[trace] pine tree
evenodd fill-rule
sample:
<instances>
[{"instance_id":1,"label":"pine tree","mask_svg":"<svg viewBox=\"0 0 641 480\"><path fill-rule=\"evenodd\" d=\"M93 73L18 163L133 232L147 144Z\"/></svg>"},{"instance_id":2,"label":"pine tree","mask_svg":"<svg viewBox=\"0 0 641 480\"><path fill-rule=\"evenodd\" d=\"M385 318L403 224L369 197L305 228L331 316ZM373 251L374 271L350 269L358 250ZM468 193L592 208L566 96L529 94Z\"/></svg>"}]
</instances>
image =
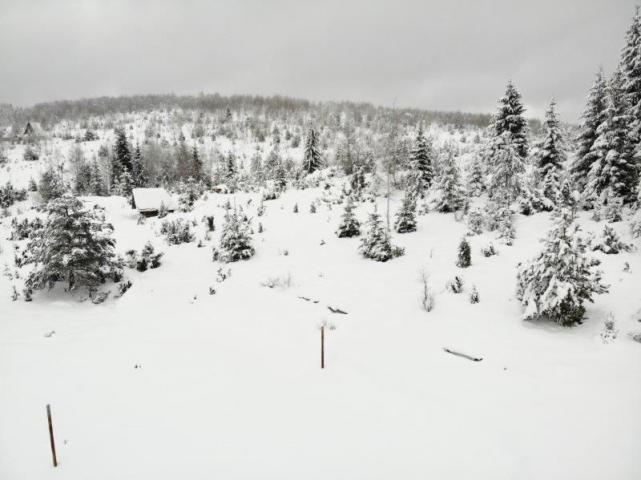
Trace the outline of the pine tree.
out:
<instances>
[{"instance_id":1,"label":"pine tree","mask_svg":"<svg viewBox=\"0 0 641 480\"><path fill-rule=\"evenodd\" d=\"M42 201L46 203L53 199L58 198L63 195L66 189L61 176L52 166L49 166L42 174L38 184L38 188Z\"/></svg>"},{"instance_id":2,"label":"pine tree","mask_svg":"<svg viewBox=\"0 0 641 480\"><path fill-rule=\"evenodd\" d=\"M432 149L424 135L422 126L420 126L418 132L414 149L411 153L410 162L410 169L417 174L419 192L422 198L425 190L430 188L432 184L434 175L432 164Z\"/></svg>"},{"instance_id":3,"label":"pine tree","mask_svg":"<svg viewBox=\"0 0 641 480\"><path fill-rule=\"evenodd\" d=\"M92 169L91 178L91 194L97 196L101 196L106 194L106 190L102 172L99 165L97 161L93 161L91 165L91 171Z\"/></svg>"},{"instance_id":4,"label":"pine tree","mask_svg":"<svg viewBox=\"0 0 641 480\"><path fill-rule=\"evenodd\" d=\"M132 193L133 185L133 180L131 175L129 171L125 170L124 169L115 185L114 190L114 194L120 196L126 197L130 197Z\"/></svg>"},{"instance_id":5,"label":"pine tree","mask_svg":"<svg viewBox=\"0 0 641 480\"><path fill-rule=\"evenodd\" d=\"M316 131L312 128L310 128L306 142L303 161L303 170L308 174L312 173L321 167L321 159L318 147L318 140Z\"/></svg>"},{"instance_id":6,"label":"pine tree","mask_svg":"<svg viewBox=\"0 0 641 480\"><path fill-rule=\"evenodd\" d=\"M618 69L613 75L608 85L608 93L605 119L597 129L597 138L592 147L596 159L593 163L590 171L587 189L596 195L600 195L605 189L610 188L613 194L620 197L625 201L633 201L636 190L636 182L637 170L634 163L626 151L627 133L629 118L626 112L626 106L622 88L622 75Z\"/></svg>"},{"instance_id":7,"label":"pine tree","mask_svg":"<svg viewBox=\"0 0 641 480\"><path fill-rule=\"evenodd\" d=\"M543 181L543 194L552 204L557 200L560 193L561 174L566 157L563 141L560 130L559 122L556 115L555 108L555 102L552 101L549 109L546 113L545 128L546 126L546 135L537 156L537 162L538 178Z\"/></svg>"},{"instance_id":8,"label":"pine tree","mask_svg":"<svg viewBox=\"0 0 641 480\"><path fill-rule=\"evenodd\" d=\"M520 192L521 183L521 176L525 170L524 161L518 152L518 145L514 143L512 135L506 131L500 136L494 138L492 148L493 156L490 160L490 169L491 173L489 185L489 190L492 197L497 195L501 197L506 197L511 201L517 198Z\"/></svg>"},{"instance_id":9,"label":"pine tree","mask_svg":"<svg viewBox=\"0 0 641 480\"><path fill-rule=\"evenodd\" d=\"M360 253L366 258L372 259L381 262L385 262L393 258L405 254L402 248L392 246L389 234L387 230L383 225L380 215L375 211L369 217L367 224L367 235L361 240L361 244L359 248Z\"/></svg>"},{"instance_id":10,"label":"pine tree","mask_svg":"<svg viewBox=\"0 0 641 480\"><path fill-rule=\"evenodd\" d=\"M119 167L114 169L114 176L116 180L124 170L125 170L131 173L132 169L132 159L128 141L124 129L115 129L116 139L114 149L114 156L115 164Z\"/></svg>"},{"instance_id":11,"label":"pine tree","mask_svg":"<svg viewBox=\"0 0 641 480\"><path fill-rule=\"evenodd\" d=\"M232 262L249 259L256 253L251 243L251 239L248 222L241 218L235 208L233 212L229 211L225 217L226 222L223 226L220 242L220 260L227 262Z\"/></svg>"},{"instance_id":12,"label":"pine tree","mask_svg":"<svg viewBox=\"0 0 641 480\"><path fill-rule=\"evenodd\" d=\"M195 143L192 150L192 172L191 176L197 181L201 181L204 177L203 163L199 155L198 150Z\"/></svg>"},{"instance_id":13,"label":"pine tree","mask_svg":"<svg viewBox=\"0 0 641 480\"><path fill-rule=\"evenodd\" d=\"M353 198L348 195L341 221L336 233L339 238L346 238L360 235L360 223L353 212L355 207ZM297 205L295 205L296 209Z\"/></svg>"},{"instance_id":14,"label":"pine tree","mask_svg":"<svg viewBox=\"0 0 641 480\"><path fill-rule=\"evenodd\" d=\"M394 228L397 233L402 233L415 232L417 228L416 219L416 198L414 192L406 191L401 208L397 213L395 221Z\"/></svg>"},{"instance_id":15,"label":"pine tree","mask_svg":"<svg viewBox=\"0 0 641 480\"><path fill-rule=\"evenodd\" d=\"M466 268L471 266L471 248L469 243L464 237L460 243L458 249L457 259L456 266L462 268Z\"/></svg>"},{"instance_id":16,"label":"pine tree","mask_svg":"<svg viewBox=\"0 0 641 480\"><path fill-rule=\"evenodd\" d=\"M578 147L576 155L576 159L571 166L571 171L573 179L580 191L584 189L588 180L588 175L593 164L596 159L596 155L592 148L598 136L597 131L598 127L603 123L606 118L607 85L602 68L597 73L596 78L589 94L585 110L582 116L582 121L581 130L578 139Z\"/></svg>"},{"instance_id":17,"label":"pine tree","mask_svg":"<svg viewBox=\"0 0 641 480\"><path fill-rule=\"evenodd\" d=\"M626 163L636 165L635 177L627 179L629 183L628 188L634 190L639 181L638 172L641 167L641 86L641 18L638 5L631 23L626 35L626 42L621 54L620 65L622 77L622 94L626 108L626 116L629 122L622 156ZM623 199L629 202L634 202L634 193L630 193ZM632 172L632 168L627 171Z\"/></svg>"},{"instance_id":18,"label":"pine tree","mask_svg":"<svg viewBox=\"0 0 641 480\"><path fill-rule=\"evenodd\" d=\"M485 177L481 163L478 157L475 157L470 166L466 180L467 193L472 197L476 197L480 196L485 188Z\"/></svg>"},{"instance_id":19,"label":"pine tree","mask_svg":"<svg viewBox=\"0 0 641 480\"><path fill-rule=\"evenodd\" d=\"M499 101L498 110L493 123L494 137L502 137L507 131L510 134L512 143L516 152L523 161L528 156L528 140L527 142L528 126L527 121L524 117L525 108L522 103L520 94L510 80L507 85L505 94Z\"/></svg>"},{"instance_id":20,"label":"pine tree","mask_svg":"<svg viewBox=\"0 0 641 480\"><path fill-rule=\"evenodd\" d=\"M279 161L274 172L274 185L277 191L282 192L287 189L287 174L284 166L282 161Z\"/></svg>"},{"instance_id":21,"label":"pine tree","mask_svg":"<svg viewBox=\"0 0 641 480\"><path fill-rule=\"evenodd\" d=\"M587 256L586 252L587 244L580 234L580 227L574 223L574 215L569 209L561 207L553 213L554 224L544 241L543 251L533 260L519 267L517 278L517 297L525 308L523 319L547 318L562 325L571 325L581 321L585 312L584 301L592 301L592 295L607 292L607 286L601 282L601 273L597 268L600 262Z\"/></svg>"},{"instance_id":22,"label":"pine tree","mask_svg":"<svg viewBox=\"0 0 641 480\"><path fill-rule=\"evenodd\" d=\"M176 173L179 179L186 179L191 176L193 172L193 168L192 157L189 152L186 143L184 136L181 131L176 151Z\"/></svg>"},{"instance_id":23,"label":"pine tree","mask_svg":"<svg viewBox=\"0 0 641 480\"><path fill-rule=\"evenodd\" d=\"M145 187L148 181L145 170L141 151L139 145L137 145L134 154L132 164L132 170L131 174L134 187Z\"/></svg>"},{"instance_id":24,"label":"pine tree","mask_svg":"<svg viewBox=\"0 0 641 480\"><path fill-rule=\"evenodd\" d=\"M458 168L455 163L453 155L450 152L445 163L439 185L439 196L436 207L436 211L447 213L456 211L462 208L464 201L464 195L460 184Z\"/></svg>"},{"instance_id":25,"label":"pine tree","mask_svg":"<svg viewBox=\"0 0 641 480\"><path fill-rule=\"evenodd\" d=\"M53 200L47 205L47 220L43 228L39 229L28 245L25 263L30 263L35 265L27 278L26 285L28 289L40 289L54 286L56 282L65 281L69 290L81 286L94 287L104 282L106 278L118 268L118 263L115 259L114 250L115 241L112 236L113 227L94 211L85 210L81 201L69 194L65 194L61 197Z\"/></svg>"}]
</instances>

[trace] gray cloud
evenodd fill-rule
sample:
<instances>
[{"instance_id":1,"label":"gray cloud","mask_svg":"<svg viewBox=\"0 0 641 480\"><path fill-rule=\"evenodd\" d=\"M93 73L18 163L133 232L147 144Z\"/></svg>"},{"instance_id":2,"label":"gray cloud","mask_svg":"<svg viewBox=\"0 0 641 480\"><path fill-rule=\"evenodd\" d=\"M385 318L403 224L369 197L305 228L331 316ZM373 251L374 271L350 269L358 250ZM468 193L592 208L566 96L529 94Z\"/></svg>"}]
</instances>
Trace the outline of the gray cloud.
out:
<instances>
[{"instance_id":1,"label":"gray cloud","mask_svg":"<svg viewBox=\"0 0 641 480\"><path fill-rule=\"evenodd\" d=\"M0 102L22 104L66 98L142 93L189 93L206 92L291 95L316 100L357 100L382 104L446 110L492 111L508 79L514 80L533 116L541 115L553 95L565 120L576 122L595 71L601 64L609 71L615 66L634 7L634 0L494 0L385 1L379 0L270 1L250 0L199 1L125 0L0 0Z\"/></svg>"}]
</instances>

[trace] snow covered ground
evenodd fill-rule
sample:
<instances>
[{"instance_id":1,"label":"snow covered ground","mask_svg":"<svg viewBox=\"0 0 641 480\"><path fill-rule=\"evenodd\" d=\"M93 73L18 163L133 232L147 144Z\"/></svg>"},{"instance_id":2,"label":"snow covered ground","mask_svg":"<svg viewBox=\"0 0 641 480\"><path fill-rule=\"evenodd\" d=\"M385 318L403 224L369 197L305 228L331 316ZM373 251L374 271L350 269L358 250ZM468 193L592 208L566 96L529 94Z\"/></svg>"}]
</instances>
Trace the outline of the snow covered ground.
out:
<instances>
[{"instance_id":1,"label":"snow covered ground","mask_svg":"<svg viewBox=\"0 0 641 480\"><path fill-rule=\"evenodd\" d=\"M308 205L322 194L316 190L290 190L277 200L265 202L265 215L256 217L259 194L234 196L239 206L254 198L248 209L255 228L260 220L265 230L253 236L257 254L249 261L225 265L211 260L211 245L217 244L225 201L233 196L211 194L190 213L169 215L198 219L196 242L168 247L158 235L158 218L137 226L137 215L121 197L84 199L105 206L108 220L114 224L118 252L140 248L150 239L164 254L162 267L144 272L126 271L134 286L121 298L96 305L60 291L36 292L33 302L10 301L11 286L22 281L0 277L0 479L13 480L62 478L66 480L191 479L339 479L468 479L641 479L641 347L625 334L641 329L641 253L635 252L609 256L598 253L610 291L588 306L586 322L574 328L522 322L515 294L516 263L533 257L550 222L547 214L516 218L517 238L512 248L498 243L491 232L471 237L472 267L462 270L455 267L456 246L467 229L451 215L432 213L419 217L417 233L394 235L393 243L406 248L406 255L383 264L364 259L357 254L358 239L338 239L334 234L343 208L322 204L314 215ZM4 218L0 228L0 265L13 272L13 242L7 241L10 219ZM437 304L430 314L420 309L420 270L428 271ZM45 405L51 404L60 466L51 467ZM613 311L620 337L605 345L599 337L607 312ZM326 369L320 370L320 330L323 320L336 327L326 332ZM459 272L465 280L465 291L458 295L445 291L445 282ZM202 215L215 215L217 231L207 242ZM484 358L475 363L443 352L444 346ZM500 254L486 259L478 250L493 240ZM467 297L473 284L479 289L481 303L472 306ZM581 217L585 230L600 233L603 225ZM631 241L625 222L614 225L625 241ZM231 278L216 282L218 268L231 269ZM363 221L373 205L359 205L358 216ZM284 286L269 288L262 284L277 277ZM342 308L348 315L332 314L327 306ZM392 202L393 213L401 201Z\"/></svg>"}]
</instances>

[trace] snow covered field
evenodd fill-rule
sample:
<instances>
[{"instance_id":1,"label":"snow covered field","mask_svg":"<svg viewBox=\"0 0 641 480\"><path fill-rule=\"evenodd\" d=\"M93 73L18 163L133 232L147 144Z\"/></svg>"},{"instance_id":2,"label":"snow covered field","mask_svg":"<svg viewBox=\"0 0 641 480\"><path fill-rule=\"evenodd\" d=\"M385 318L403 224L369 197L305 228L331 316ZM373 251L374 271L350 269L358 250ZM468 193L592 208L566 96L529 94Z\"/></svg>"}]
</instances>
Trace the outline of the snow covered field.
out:
<instances>
[{"instance_id":1,"label":"snow covered field","mask_svg":"<svg viewBox=\"0 0 641 480\"><path fill-rule=\"evenodd\" d=\"M516 264L535 255L549 223L548 213L517 217L515 246L497 244L493 232L470 237L473 265L463 271L455 266L456 247L467 228L451 214L432 213L418 217L418 232L394 236L394 243L406 248L406 255L385 264L362 259L357 252L358 239L338 239L334 233L343 208L324 204L312 215L308 205L322 194L318 189L290 190L277 200L265 202L264 216L255 217L259 194L236 194L239 206L254 198L247 213L265 229L254 236L255 258L227 265L212 261L210 244L216 244L225 201L235 196L210 194L189 213L176 215L199 220L196 242L168 247L156 233L161 221L151 218L143 226L122 197L84 198L88 205L102 204L115 229L118 252L140 248L150 239L164 254L162 267L144 272L127 271L134 284L123 297L95 305L57 290L37 292L32 303L10 301L11 279L0 279L0 478L9 480L63 479L313 479L328 478L641 479L641 348L625 334L641 327L641 255L637 252L606 255L598 253L610 291L588 306L586 322L573 328L520 321L521 307L514 296ZM420 309L420 270L428 271L436 303L432 313ZM9 219L2 219L0 263L13 270L13 242L8 242ZM45 408L51 403L60 466L52 469ZM605 315L614 312L620 337L605 345L600 338ZM205 235L202 216L214 214L218 229L203 249L196 246ZM462 272L466 291L458 295L445 291L445 281ZM326 369L320 370L320 328L323 321L336 327L326 331ZM444 353L444 346L484 358L478 363ZM494 240L500 255L484 258L478 249ZM473 284L479 289L481 303L470 304L467 297ZM603 226L584 217L584 229L599 234ZM614 224L624 240L631 241L626 223ZM232 276L220 283L215 280L220 266ZM362 221L373 206L366 203L357 209ZM271 288L262 285L275 277L284 285ZM342 308L348 315L332 314L327 307Z\"/></svg>"}]
</instances>

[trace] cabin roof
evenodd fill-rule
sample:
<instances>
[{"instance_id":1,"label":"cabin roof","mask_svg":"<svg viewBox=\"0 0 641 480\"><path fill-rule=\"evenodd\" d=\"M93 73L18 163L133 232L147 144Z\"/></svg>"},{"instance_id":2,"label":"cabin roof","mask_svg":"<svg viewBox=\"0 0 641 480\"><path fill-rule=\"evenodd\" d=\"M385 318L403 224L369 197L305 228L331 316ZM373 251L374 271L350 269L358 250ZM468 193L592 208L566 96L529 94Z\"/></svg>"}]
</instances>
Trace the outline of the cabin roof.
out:
<instances>
[{"instance_id":1,"label":"cabin roof","mask_svg":"<svg viewBox=\"0 0 641 480\"><path fill-rule=\"evenodd\" d=\"M176 202L170 194L163 188L134 188L132 191L135 207L138 211L145 212L159 211L161 204L164 204L168 211L172 211L176 210L177 206Z\"/></svg>"}]
</instances>

